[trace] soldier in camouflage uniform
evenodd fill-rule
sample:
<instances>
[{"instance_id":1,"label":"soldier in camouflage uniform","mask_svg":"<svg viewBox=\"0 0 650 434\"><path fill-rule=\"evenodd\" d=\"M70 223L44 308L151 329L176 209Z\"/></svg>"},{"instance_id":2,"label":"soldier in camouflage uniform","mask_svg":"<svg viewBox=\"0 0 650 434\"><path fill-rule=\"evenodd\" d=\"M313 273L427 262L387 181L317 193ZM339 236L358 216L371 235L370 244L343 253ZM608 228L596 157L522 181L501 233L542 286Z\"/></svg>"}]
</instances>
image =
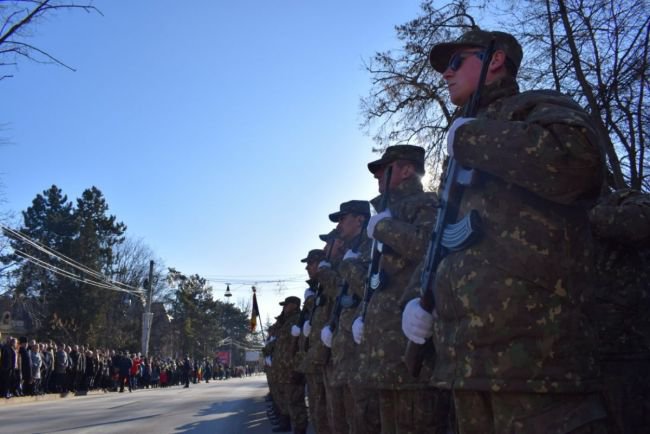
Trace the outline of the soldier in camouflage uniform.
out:
<instances>
[{"instance_id":1,"label":"soldier in camouflage uniform","mask_svg":"<svg viewBox=\"0 0 650 434\"><path fill-rule=\"evenodd\" d=\"M593 273L593 252L589 245L587 210L597 196L603 180L603 161L590 117L571 99L554 91L519 92L515 77L524 53L513 35L474 29L461 36L457 41L433 46L429 61L447 82L452 103L463 107L477 88L484 50L493 38L497 48L490 60L477 118L457 118L448 132L448 150L461 166L479 170L479 183L465 189L459 208L461 217L474 208L482 218L482 238L467 249L448 254L439 265L434 286L437 318L421 310L418 299L408 303L404 311L405 335L426 339L433 327L436 362L432 385L452 390L460 433L565 433L606 432L606 415L594 352L594 333L582 310L584 300L589 299L590 277Z\"/></svg>"},{"instance_id":2,"label":"soldier in camouflage uniform","mask_svg":"<svg viewBox=\"0 0 650 434\"><path fill-rule=\"evenodd\" d=\"M596 287L595 302L588 313L598 331L598 356L602 367L608 394L610 407L619 430L625 433L639 433L650 428L650 314L650 224L650 194L627 189L617 191L601 199L596 207L590 211L590 224L597 242L596 251Z\"/></svg>"},{"instance_id":3,"label":"soldier in camouflage uniform","mask_svg":"<svg viewBox=\"0 0 650 434\"><path fill-rule=\"evenodd\" d=\"M348 292L352 297L351 306L343 310L341 314L338 327L334 334L332 344L332 368L335 373L331 378L333 385L343 384L343 395L351 397L352 403L346 403L346 413L351 434L375 434L381 432L379 409L379 401L376 391L365 386L354 382L360 365L359 352L359 346L354 342L352 334L352 323L359 314L360 307L359 302L363 297L370 259L371 242L364 230L360 235L363 239L356 253L350 250L347 251L339 267L340 276L349 284ZM350 405L352 405L352 410L348 411Z\"/></svg>"},{"instance_id":4,"label":"soldier in camouflage uniform","mask_svg":"<svg viewBox=\"0 0 650 434\"><path fill-rule=\"evenodd\" d=\"M320 332L329 319L334 303L340 279L337 270L338 264L343 254L343 242L338 236L337 231L333 230L328 236L328 241L325 248L326 259L319 263L316 278L320 284L316 295L314 308L308 332L310 346L307 356L309 362L320 375L324 393L320 396L325 398L325 402L319 402L319 408L317 412L322 417L321 411L325 409L326 424L332 433L340 432L338 421L334 424L329 416L331 407L331 393L325 380L325 366L329 357L329 350L320 339ZM319 424L325 425L325 422Z\"/></svg>"},{"instance_id":5,"label":"soldier in camouflage uniform","mask_svg":"<svg viewBox=\"0 0 650 434\"><path fill-rule=\"evenodd\" d=\"M315 336L311 337L311 324L308 319L304 323L302 332L305 342L304 354L299 370L305 374L307 385L307 391L309 406L309 418L314 430L318 434L327 434L332 433L327 418L327 413L325 391L323 379L323 366L317 362L317 357L319 353L314 343ZM319 249L315 249L310 251L307 257L300 261L306 264L306 269L310 278L310 287L316 290L319 283L317 278L318 266L325 257L325 252ZM314 308L315 300L315 295L313 295L311 304L310 315Z\"/></svg>"},{"instance_id":6,"label":"soldier in camouflage uniform","mask_svg":"<svg viewBox=\"0 0 650 434\"><path fill-rule=\"evenodd\" d=\"M272 363L275 378L279 392L279 399L290 417L290 424L288 418L284 417L279 420L279 426L271 431L276 432L289 432L292 426L294 434L305 434L307 426L307 413L304 398L304 390L305 384L303 375L296 372L295 360L293 352L293 338L291 332L292 326L297 325L300 314L300 297L290 296L280 303L283 308L284 321L277 331L277 338Z\"/></svg>"},{"instance_id":7,"label":"soldier in camouflage uniform","mask_svg":"<svg viewBox=\"0 0 650 434\"><path fill-rule=\"evenodd\" d=\"M339 301L341 285L336 288L336 303L342 303L346 308L341 315L340 321L345 322L345 326L339 322L339 326L347 328L337 327L332 335L331 321L336 312L332 311L328 323L321 330L321 340L326 347L330 348L330 357L325 369L325 379L329 421L333 431L345 433L352 432L353 422L354 401L347 384L347 378L351 370L355 372L358 367L355 358L351 356L357 349L352 339L351 326L360 297L353 298L349 291L347 296ZM338 211L329 215L330 221L337 223L336 230L346 249L354 248L355 252L348 253L347 258L351 259L359 255L358 250L362 241L367 241L367 237L362 232L370 215L369 201L352 200L341 204ZM339 270L343 266L343 262L339 262ZM337 275L337 280L343 280Z\"/></svg>"},{"instance_id":8,"label":"soldier in camouflage uniform","mask_svg":"<svg viewBox=\"0 0 650 434\"><path fill-rule=\"evenodd\" d=\"M449 398L447 393L434 389L425 381L431 370L424 369L421 378L414 378L409 374L402 358L408 341L401 331L401 301L404 296L404 289L425 252L435 222L437 202L435 194L423 192L421 178L424 174L424 148L410 145L398 145L387 148L381 159L368 163L368 169L378 180L381 194L389 194L388 206L370 218L367 228L368 236L383 244L381 266L385 279L369 301L365 321L359 316L353 324L354 339L360 344L360 365L354 383L374 389L378 394L382 433L445 433L447 426L446 402ZM384 175L388 166L392 166L392 174L388 192L384 192ZM379 205L379 197L372 201L375 208Z\"/></svg>"},{"instance_id":9,"label":"soldier in camouflage uniform","mask_svg":"<svg viewBox=\"0 0 650 434\"><path fill-rule=\"evenodd\" d=\"M277 338L277 331L281 324L283 317L281 314L280 316L276 317L276 322L268 327L268 336L267 341L262 351L265 358L265 370L271 396L271 404L267 414L271 420L276 418L280 418L283 414L277 381L276 380L275 371L272 365L272 360L275 349Z\"/></svg>"}]
</instances>

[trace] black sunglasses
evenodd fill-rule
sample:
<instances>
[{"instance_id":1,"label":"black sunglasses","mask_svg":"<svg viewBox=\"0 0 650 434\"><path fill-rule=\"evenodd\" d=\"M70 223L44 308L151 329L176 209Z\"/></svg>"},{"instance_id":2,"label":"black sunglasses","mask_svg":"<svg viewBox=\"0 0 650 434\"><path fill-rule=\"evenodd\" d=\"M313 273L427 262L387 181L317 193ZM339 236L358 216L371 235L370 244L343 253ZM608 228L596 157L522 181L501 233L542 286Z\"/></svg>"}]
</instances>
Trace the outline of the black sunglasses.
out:
<instances>
[{"instance_id":1,"label":"black sunglasses","mask_svg":"<svg viewBox=\"0 0 650 434\"><path fill-rule=\"evenodd\" d=\"M474 52L457 52L450 58L447 69L448 68L455 72L459 70L464 60L474 55L482 61L485 53L484 51L478 51Z\"/></svg>"}]
</instances>

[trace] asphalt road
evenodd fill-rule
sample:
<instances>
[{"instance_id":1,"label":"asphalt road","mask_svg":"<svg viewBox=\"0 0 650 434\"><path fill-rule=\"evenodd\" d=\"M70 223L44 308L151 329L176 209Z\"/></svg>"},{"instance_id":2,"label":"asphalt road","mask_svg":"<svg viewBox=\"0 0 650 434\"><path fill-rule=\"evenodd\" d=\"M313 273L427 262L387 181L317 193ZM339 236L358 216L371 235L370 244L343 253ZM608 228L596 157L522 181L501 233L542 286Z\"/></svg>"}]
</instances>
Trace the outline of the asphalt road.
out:
<instances>
[{"instance_id":1,"label":"asphalt road","mask_svg":"<svg viewBox=\"0 0 650 434\"><path fill-rule=\"evenodd\" d=\"M52 400L18 401L0 406L0 433L14 434L29 433L151 433L234 434L239 433L254 434L271 432L271 426L266 417L266 406L264 398L268 390L265 375L192 385L187 389L176 386L171 388L138 390L133 392L100 394L94 393L84 396Z\"/></svg>"}]
</instances>

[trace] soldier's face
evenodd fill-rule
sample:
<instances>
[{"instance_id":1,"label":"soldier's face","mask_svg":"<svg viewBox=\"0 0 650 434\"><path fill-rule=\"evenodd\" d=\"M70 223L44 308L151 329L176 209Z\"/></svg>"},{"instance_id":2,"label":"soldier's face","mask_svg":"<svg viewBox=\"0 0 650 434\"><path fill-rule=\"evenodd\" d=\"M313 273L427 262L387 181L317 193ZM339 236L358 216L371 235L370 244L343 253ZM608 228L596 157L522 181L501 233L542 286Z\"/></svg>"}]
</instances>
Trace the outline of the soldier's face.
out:
<instances>
[{"instance_id":1,"label":"soldier's face","mask_svg":"<svg viewBox=\"0 0 650 434\"><path fill-rule=\"evenodd\" d=\"M451 56L450 64L442 75L447 84L452 103L458 106L466 104L477 87L481 69L482 63L481 59L476 54L482 51L476 48L465 48L457 51Z\"/></svg>"},{"instance_id":2,"label":"soldier's face","mask_svg":"<svg viewBox=\"0 0 650 434\"><path fill-rule=\"evenodd\" d=\"M346 241L352 240L359 233L361 228L361 224L363 217L358 215L352 214L345 214L339 221L337 225L337 230L339 234L340 238Z\"/></svg>"},{"instance_id":3,"label":"soldier's face","mask_svg":"<svg viewBox=\"0 0 650 434\"><path fill-rule=\"evenodd\" d=\"M415 167L410 163L403 160L399 160L390 164L392 167L392 172L389 186L389 190L393 190L397 187L404 181L412 176L415 171ZM380 195L384 193L385 185L385 180L384 178L387 172L386 169L389 166L385 166L373 173L374 176L378 181Z\"/></svg>"},{"instance_id":4,"label":"soldier's face","mask_svg":"<svg viewBox=\"0 0 650 434\"><path fill-rule=\"evenodd\" d=\"M311 261L307 263L306 268L307 271L310 278L314 278L316 274L318 269L318 265L319 261Z\"/></svg>"},{"instance_id":5,"label":"soldier's face","mask_svg":"<svg viewBox=\"0 0 650 434\"><path fill-rule=\"evenodd\" d=\"M283 312L285 315L289 314L293 312L297 309L297 307L296 305L292 303L288 303L283 306Z\"/></svg>"},{"instance_id":6,"label":"soldier's face","mask_svg":"<svg viewBox=\"0 0 650 434\"><path fill-rule=\"evenodd\" d=\"M384 193L385 182L384 181L384 176L386 167L384 166L375 171L373 174L378 183L378 190L380 194Z\"/></svg>"}]
</instances>

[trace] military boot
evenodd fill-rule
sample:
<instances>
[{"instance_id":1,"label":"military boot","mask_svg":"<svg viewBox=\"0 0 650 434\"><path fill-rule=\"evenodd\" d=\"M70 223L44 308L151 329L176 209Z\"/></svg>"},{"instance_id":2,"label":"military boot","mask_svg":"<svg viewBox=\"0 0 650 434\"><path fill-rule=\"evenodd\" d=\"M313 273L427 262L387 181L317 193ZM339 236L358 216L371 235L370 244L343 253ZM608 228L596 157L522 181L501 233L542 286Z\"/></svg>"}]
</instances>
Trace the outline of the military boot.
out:
<instances>
[{"instance_id":1,"label":"military boot","mask_svg":"<svg viewBox=\"0 0 650 434\"><path fill-rule=\"evenodd\" d=\"M291 428L290 417L287 415L283 415L279 418L278 425L278 426L272 429L272 432L291 432Z\"/></svg>"}]
</instances>

